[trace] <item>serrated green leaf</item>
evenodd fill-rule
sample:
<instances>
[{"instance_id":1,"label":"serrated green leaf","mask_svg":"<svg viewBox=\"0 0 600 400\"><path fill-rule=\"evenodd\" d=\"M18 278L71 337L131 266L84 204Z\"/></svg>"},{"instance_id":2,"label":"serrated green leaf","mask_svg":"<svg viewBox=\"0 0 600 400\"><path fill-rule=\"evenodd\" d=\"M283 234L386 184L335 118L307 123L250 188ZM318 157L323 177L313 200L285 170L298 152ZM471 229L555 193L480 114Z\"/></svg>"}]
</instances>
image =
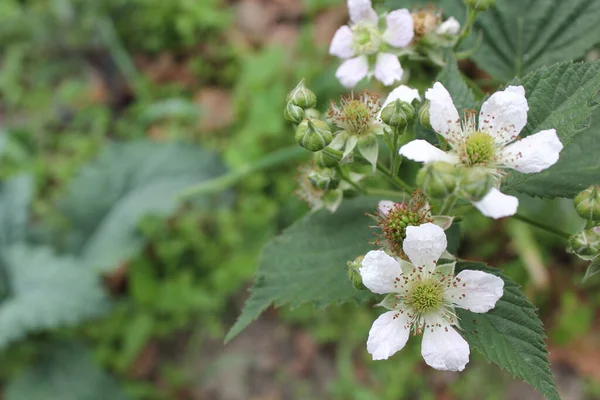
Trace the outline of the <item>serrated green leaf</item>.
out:
<instances>
[{"instance_id":1,"label":"serrated green leaf","mask_svg":"<svg viewBox=\"0 0 600 400\"><path fill-rule=\"evenodd\" d=\"M534 196L550 198L563 197L572 198L591 185L600 182L600 130L600 126L596 125L575 137L571 143L563 149L558 162L550 168L537 174L533 174L527 178L526 183L516 187L519 192Z\"/></svg>"},{"instance_id":2,"label":"serrated green leaf","mask_svg":"<svg viewBox=\"0 0 600 400\"><path fill-rule=\"evenodd\" d=\"M5 400L126 400L127 398L121 390L116 380L95 365L89 353L85 347L79 344L58 343L49 348L45 346L42 350L43 354L37 362L12 380L8 382L5 395Z\"/></svg>"},{"instance_id":3,"label":"serrated green leaf","mask_svg":"<svg viewBox=\"0 0 600 400\"><path fill-rule=\"evenodd\" d=\"M9 289L8 294L0 304L0 349L30 333L66 326L75 325L85 320L99 316L106 312L108 304L96 274L81 267L80 263L75 258L55 256L50 249L42 247L34 247L18 244L5 249L2 255L2 267Z\"/></svg>"},{"instance_id":4,"label":"serrated green leaf","mask_svg":"<svg viewBox=\"0 0 600 400\"><path fill-rule=\"evenodd\" d=\"M482 43L472 57L478 66L500 80L507 80L515 76L522 76L540 67L564 61L582 58L588 50L600 41L600 2L592 0L574 0L568 1L546 0L523 0L519 1L496 1L495 6L478 16L473 30L473 34L465 47L473 47L477 36L481 31ZM458 19L464 22L464 7L461 0L445 0L441 2L444 10L453 12Z\"/></svg>"},{"instance_id":5,"label":"serrated green leaf","mask_svg":"<svg viewBox=\"0 0 600 400\"><path fill-rule=\"evenodd\" d=\"M475 313L462 309L457 309L462 329L462 334L472 348L477 349L487 360L496 364L531 385L550 400L560 400L548 360L548 354L544 340L546 336L534 306L527 299L516 284L506 277L498 270L481 263L462 261L455 266L457 273L466 269L479 270L496 275L504 280L504 295L496 304L495 308L483 314Z\"/></svg>"},{"instance_id":6,"label":"serrated green leaf","mask_svg":"<svg viewBox=\"0 0 600 400\"><path fill-rule=\"evenodd\" d=\"M195 146L175 143L166 144L139 141L130 143L114 143L109 145L96 161L89 165L70 183L67 196L59 204L60 208L72 223L74 229L71 246L75 252L81 255L89 267L103 271L112 269L136 252L144 243L137 231L139 220L146 214L169 215L178 205L177 193L182 189L224 173L224 168L216 156ZM212 204L207 197L199 197L200 206Z\"/></svg>"},{"instance_id":7,"label":"serrated green leaf","mask_svg":"<svg viewBox=\"0 0 600 400\"><path fill-rule=\"evenodd\" d=\"M308 215L297 222L265 246L261 256L255 284L251 295L238 319L227 335L225 340L229 341L260 315L270 305L280 306L284 305L297 306L310 301L323 307L352 299L360 301L370 297L370 292L355 290L347 277L347 262L371 250L374 230L368 228L375 222L364 213L374 211L379 200L371 197L348 200L342 204L336 213L332 214L327 211L323 211Z\"/></svg>"},{"instance_id":8,"label":"serrated green leaf","mask_svg":"<svg viewBox=\"0 0 600 400\"><path fill-rule=\"evenodd\" d=\"M528 121L520 136L525 137L545 129L555 128L560 139L564 146L568 146L574 138L588 127L591 115L598 106L597 93L600 86L600 62L580 63L566 62L543 68L528 75L520 82L516 81L515 84L521 83L524 87L529 106ZM555 171L552 166L546 174L525 174L512 171L503 184L504 191L515 190L542 197L568 196L572 194L573 181L563 192L560 188L560 182L555 181L551 176ZM566 149L561 152L561 158L566 155L570 157L577 151L577 146L572 149ZM537 178L537 191L528 187L529 180ZM558 168L568 170L570 166L559 161Z\"/></svg>"},{"instance_id":9,"label":"serrated green leaf","mask_svg":"<svg viewBox=\"0 0 600 400\"><path fill-rule=\"evenodd\" d=\"M459 69L456 61L454 57L450 56L444 69L437 76L436 80L444 85L452 97L454 105L462 116L464 110L472 110L476 109L478 104L471 90L466 83Z\"/></svg>"}]
</instances>

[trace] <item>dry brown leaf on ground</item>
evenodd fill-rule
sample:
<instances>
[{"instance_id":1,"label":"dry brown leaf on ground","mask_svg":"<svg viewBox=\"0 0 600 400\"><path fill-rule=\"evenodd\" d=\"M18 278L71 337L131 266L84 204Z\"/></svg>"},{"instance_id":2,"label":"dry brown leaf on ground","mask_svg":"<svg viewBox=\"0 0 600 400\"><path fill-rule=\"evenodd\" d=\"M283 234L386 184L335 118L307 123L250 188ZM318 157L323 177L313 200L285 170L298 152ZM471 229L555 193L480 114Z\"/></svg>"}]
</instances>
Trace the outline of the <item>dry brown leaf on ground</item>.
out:
<instances>
[{"instance_id":1,"label":"dry brown leaf on ground","mask_svg":"<svg viewBox=\"0 0 600 400\"><path fill-rule=\"evenodd\" d=\"M194 102L198 105L201 115L199 128L203 131L213 131L225 128L233 122L234 118L234 112L232 104L232 97L230 91L217 87L208 87L200 90L194 98Z\"/></svg>"}]
</instances>

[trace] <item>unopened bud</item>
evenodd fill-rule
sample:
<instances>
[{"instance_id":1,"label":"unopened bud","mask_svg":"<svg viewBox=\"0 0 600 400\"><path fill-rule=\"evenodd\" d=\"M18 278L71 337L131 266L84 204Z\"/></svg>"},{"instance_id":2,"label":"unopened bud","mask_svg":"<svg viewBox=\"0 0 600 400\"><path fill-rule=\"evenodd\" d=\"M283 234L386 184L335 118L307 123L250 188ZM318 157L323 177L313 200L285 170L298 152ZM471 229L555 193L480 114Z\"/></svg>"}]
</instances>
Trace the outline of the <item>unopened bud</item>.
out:
<instances>
[{"instance_id":1,"label":"unopened bud","mask_svg":"<svg viewBox=\"0 0 600 400\"><path fill-rule=\"evenodd\" d=\"M312 152L316 152L322 150L331 143L333 137L332 136L329 126L326 122L319 120L311 120L305 119L297 127L295 135L295 140L299 145Z\"/></svg>"},{"instance_id":2,"label":"unopened bud","mask_svg":"<svg viewBox=\"0 0 600 400\"><path fill-rule=\"evenodd\" d=\"M496 181L494 176L488 169L481 167L469 167L465 168L461 168L459 174L460 183L459 195L472 201L480 201L490 190Z\"/></svg>"},{"instance_id":3,"label":"unopened bud","mask_svg":"<svg viewBox=\"0 0 600 400\"><path fill-rule=\"evenodd\" d=\"M583 218L587 220L594 221L600 221L600 186L592 186L587 189L581 192L575 197L574 201L576 209L579 215Z\"/></svg>"},{"instance_id":4,"label":"unopened bud","mask_svg":"<svg viewBox=\"0 0 600 400\"><path fill-rule=\"evenodd\" d=\"M396 100L389 104L382 110L381 115L381 120L386 124L392 127L395 127L403 130L414 117L415 112L414 108L411 104L404 102L400 100Z\"/></svg>"},{"instance_id":5,"label":"unopened bud","mask_svg":"<svg viewBox=\"0 0 600 400\"><path fill-rule=\"evenodd\" d=\"M320 151L315 153L313 159L316 165L323 168L330 168L336 166L341 161L342 157L342 153L336 150L329 152Z\"/></svg>"},{"instance_id":6,"label":"unopened bud","mask_svg":"<svg viewBox=\"0 0 600 400\"><path fill-rule=\"evenodd\" d=\"M599 226L585 230L570 237L567 251L574 254L583 259L589 261L594 259L600 255L600 226Z\"/></svg>"},{"instance_id":7,"label":"unopened bud","mask_svg":"<svg viewBox=\"0 0 600 400\"><path fill-rule=\"evenodd\" d=\"M298 84L287 96L286 100L291 103L304 109L309 108L315 107L316 103L316 96L312 91L305 87L304 80L301 80Z\"/></svg>"},{"instance_id":8,"label":"unopened bud","mask_svg":"<svg viewBox=\"0 0 600 400\"><path fill-rule=\"evenodd\" d=\"M288 102L284 110L284 115L285 119L295 124L299 124L304 118L304 110L300 107L295 105L291 102Z\"/></svg>"},{"instance_id":9,"label":"unopened bud","mask_svg":"<svg viewBox=\"0 0 600 400\"><path fill-rule=\"evenodd\" d=\"M454 193L456 188L458 179L456 167L452 164L445 162L440 161L426 164L419 172L417 176L417 185L430 197L436 199L443 199Z\"/></svg>"},{"instance_id":10,"label":"unopened bud","mask_svg":"<svg viewBox=\"0 0 600 400\"><path fill-rule=\"evenodd\" d=\"M495 0L463 0L465 5L474 9L480 12L485 11L491 7L495 5Z\"/></svg>"},{"instance_id":11,"label":"unopened bud","mask_svg":"<svg viewBox=\"0 0 600 400\"><path fill-rule=\"evenodd\" d=\"M419 110L418 116L420 124L424 127L428 129L432 129L430 121L430 102L428 99L421 107Z\"/></svg>"},{"instance_id":12,"label":"unopened bud","mask_svg":"<svg viewBox=\"0 0 600 400\"><path fill-rule=\"evenodd\" d=\"M330 168L321 168L323 169L314 170L309 173L308 179L312 186L318 189L323 190L332 190L336 189L339 185L341 179L335 170Z\"/></svg>"},{"instance_id":13,"label":"unopened bud","mask_svg":"<svg viewBox=\"0 0 600 400\"><path fill-rule=\"evenodd\" d=\"M361 290L365 290L366 288L362 281L362 277L359 271L362 265L362 261L364 258L364 256L359 256L353 261L348 261L348 277L352 284L355 289Z\"/></svg>"},{"instance_id":14,"label":"unopened bud","mask_svg":"<svg viewBox=\"0 0 600 400\"><path fill-rule=\"evenodd\" d=\"M304 112L305 118L310 119L320 119L321 114L318 109L314 108L307 108L309 109L305 109Z\"/></svg>"}]
</instances>

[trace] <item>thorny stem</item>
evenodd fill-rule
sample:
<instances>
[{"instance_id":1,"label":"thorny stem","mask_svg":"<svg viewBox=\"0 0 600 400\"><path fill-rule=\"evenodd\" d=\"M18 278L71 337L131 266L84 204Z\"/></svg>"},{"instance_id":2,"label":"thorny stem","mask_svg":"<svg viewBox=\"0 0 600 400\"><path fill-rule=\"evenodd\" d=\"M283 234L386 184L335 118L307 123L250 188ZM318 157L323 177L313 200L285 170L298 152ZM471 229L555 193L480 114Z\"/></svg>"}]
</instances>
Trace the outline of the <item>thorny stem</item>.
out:
<instances>
[{"instance_id":1,"label":"thorny stem","mask_svg":"<svg viewBox=\"0 0 600 400\"><path fill-rule=\"evenodd\" d=\"M516 214L512 217L521 221L546 231L562 237L566 239L570 239L571 235L565 232L555 228L551 227L539 222L524 216L520 214Z\"/></svg>"}]
</instances>

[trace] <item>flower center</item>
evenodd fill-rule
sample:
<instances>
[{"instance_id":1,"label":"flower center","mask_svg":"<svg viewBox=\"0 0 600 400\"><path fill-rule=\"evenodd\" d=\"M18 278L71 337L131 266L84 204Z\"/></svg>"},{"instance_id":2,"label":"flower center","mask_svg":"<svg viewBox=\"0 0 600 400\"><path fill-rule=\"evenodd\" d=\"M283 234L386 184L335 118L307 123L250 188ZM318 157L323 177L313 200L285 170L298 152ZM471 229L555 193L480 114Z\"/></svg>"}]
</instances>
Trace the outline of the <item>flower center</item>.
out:
<instances>
[{"instance_id":1,"label":"flower center","mask_svg":"<svg viewBox=\"0 0 600 400\"><path fill-rule=\"evenodd\" d=\"M381 36L378 28L376 25L366 24L358 24L352 27L353 35L353 41L352 46L354 51L359 55L368 55L376 53L379 49L381 42Z\"/></svg>"},{"instance_id":2,"label":"flower center","mask_svg":"<svg viewBox=\"0 0 600 400\"><path fill-rule=\"evenodd\" d=\"M485 164L493 160L495 156L495 143L492 136L483 132L475 132L469 136L466 141L466 154L467 160L470 165L481 164Z\"/></svg>"},{"instance_id":3,"label":"flower center","mask_svg":"<svg viewBox=\"0 0 600 400\"><path fill-rule=\"evenodd\" d=\"M376 116L380 108L378 96L365 92L360 97L353 94L347 97L342 98L340 106L335 105L333 102L328 114L335 124L352 135L357 135L361 136L370 132L374 126L376 121Z\"/></svg>"},{"instance_id":4,"label":"flower center","mask_svg":"<svg viewBox=\"0 0 600 400\"><path fill-rule=\"evenodd\" d=\"M421 281L416 281L410 289L407 298L406 303L412 307L418 314L426 314L440 309L443 304L443 295L444 293L443 288L438 281L431 279Z\"/></svg>"}]
</instances>

